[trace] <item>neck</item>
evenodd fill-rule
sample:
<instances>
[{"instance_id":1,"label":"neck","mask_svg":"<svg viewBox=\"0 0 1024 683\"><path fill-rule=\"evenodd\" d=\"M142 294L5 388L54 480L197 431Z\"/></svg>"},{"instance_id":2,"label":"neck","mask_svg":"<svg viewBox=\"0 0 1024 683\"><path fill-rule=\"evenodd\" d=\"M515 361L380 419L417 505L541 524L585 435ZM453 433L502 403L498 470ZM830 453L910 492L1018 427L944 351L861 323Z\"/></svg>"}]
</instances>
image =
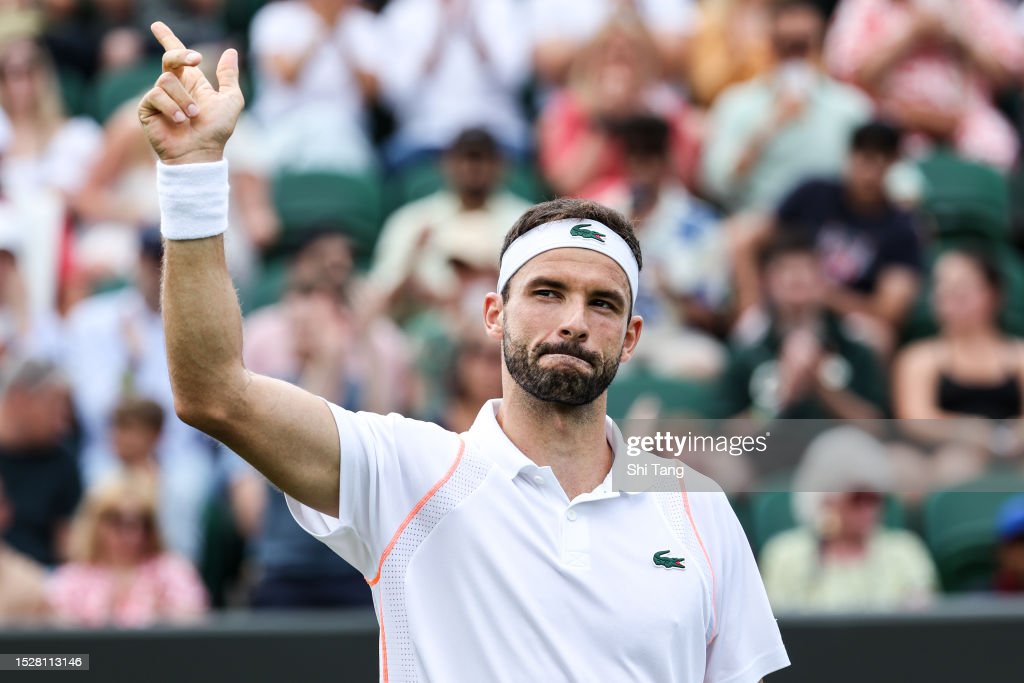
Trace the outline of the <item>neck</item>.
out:
<instances>
[{"instance_id":1,"label":"neck","mask_svg":"<svg viewBox=\"0 0 1024 683\"><path fill-rule=\"evenodd\" d=\"M489 195L486 193L463 193L459 195L460 203L463 209L469 211L482 209L486 205Z\"/></svg>"},{"instance_id":2,"label":"neck","mask_svg":"<svg viewBox=\"0 0 1024 683\"><path fill-rule=\"evenodd\" d=\"M592 403L581 406L565 406L537 399L523 391L512 379L505 376L503 380L503 399L497 415L497 421L512 443L538 466L550 466L570 501L581 493L592 491L603 481L611 467L613 454L605 433L606 394L602 395Z\"/></svg>"},{"instance_id":3,"label":"neck","mask_svg":"<svg viewBox=\"0 0 1024 683\"><path fill-rule=\"evenodd\" d=\"M957 329L952 329L945 335L951 344L956 345L964 345L985 344L1001 338L1001 332L993 326L985 325L980 327Z\"/></svg>"}]
</instances>

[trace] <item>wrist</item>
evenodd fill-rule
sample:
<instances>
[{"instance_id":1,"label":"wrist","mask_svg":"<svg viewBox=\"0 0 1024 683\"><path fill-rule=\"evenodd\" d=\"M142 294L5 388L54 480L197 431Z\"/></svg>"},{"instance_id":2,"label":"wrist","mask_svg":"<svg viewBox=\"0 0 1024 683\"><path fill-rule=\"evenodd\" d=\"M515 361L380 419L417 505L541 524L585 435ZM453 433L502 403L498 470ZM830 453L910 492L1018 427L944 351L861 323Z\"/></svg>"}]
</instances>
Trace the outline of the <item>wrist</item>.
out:
<instances>
[{"instance_id":1,"label":"wrist","mask_svg":"<svg viewBox=\"0 0 1024 683\"><path fill-rule=\"evenodd\" d=\"M215 236L226 232L228 221L228 200L230 188L228 177L228 161L222 159L215 161L170 164L165 162L157 163L157 181L161 220L161 233L167 240L192 240ZM198 154L191 154L187 157L191 159L201 158Z\"/></svg>"},{"instance_id":2,"label":"wrist","mask_svg":"<svg viewBox=\"0 0 1024 683\"><path fill-rule=\"evenodd\" d=\"M223 160L223 149L200 149L191 151L180 156L161 160L165 165L172 166L202 163L214 163Z\"/></svg>"}]
</instances>

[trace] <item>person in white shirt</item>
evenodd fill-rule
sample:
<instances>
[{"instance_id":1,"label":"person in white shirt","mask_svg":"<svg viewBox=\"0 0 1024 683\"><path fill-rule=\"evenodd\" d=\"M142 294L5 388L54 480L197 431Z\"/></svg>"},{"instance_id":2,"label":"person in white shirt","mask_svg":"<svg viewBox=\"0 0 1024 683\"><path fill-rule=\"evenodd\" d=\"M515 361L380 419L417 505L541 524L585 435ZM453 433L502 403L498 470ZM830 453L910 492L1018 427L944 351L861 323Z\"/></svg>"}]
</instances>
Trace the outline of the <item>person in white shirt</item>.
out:
<instances>
[{"instance_id":1,"label":"person in white shirt","mask_svg":"<svg viewBox=\"0 0 1024 683\"><path fill-rule=\"evenodd\" d=\"M413 290L429 303L436 303L456 295L457 279L444 248L445 242L461 238L485 240L491 245L490 254L496 254L508 228L529 206L528 202L499 187L503 168L501 151L495 139L484 129L469 129L461 133L445 153L442 164L447 187L401 207L386 221L376 245L374 262L370 274L370 284L392 308L397 293Z\"/></svg>"},{"instance_id":2,"label":"person in white shirt","mask_svg":"<svg viewBox=\"0 0 1024 683\"><path fill-rule=\"evenodd\" d=\"M749 683L790 664L749 547L725 495L697 479L698 491L674 479L667 491L631 493L612 487L611 465L627 455L621 435L605 413L607 386L639 342L643 320L632 314L642 256L627 219L595 203L567 198L537 205L521 216L504 240L497 287L482 302L485 333L502 344L502 398L485 403L471 429L461 435L395 414L352 413L292 385L249 372L243 365L240 310L223 259L227 170L221 149L243 105L237 82L237 52L225 51L218 66L219 91L212 89L195 66L200 61L160 22L153 31L166 49L165 72L140 105L140 120L163 161L159 167L166 261L163 295L169 366L178 414L240 454L282 490L297 521L362 572L371 587L380 626L380 680L515 681L608 680ZM193 103L201 113L178 125L172 117Z\"/></svg>"},{"instance_id":3,"label":"person in white shirt","mask_svg":"<svg viewBox=\"0 0 1024 683\"><path fill-rule=\"evenodd\" d=\"M283 0L265 5L254 16L250 29L250 44L255 66L255 88L257 95L253 105L254 118L262 126L266 136L263 142L277 166L300 170L333 170L348 172L364 170L373 164L373 154L366 128L365 101L376 97L377 85L373 70L378 48L375 16L352 0Z\"/></svg>"},{"instance_id":4,"label":"person in white shirt","mask_svg":"<svg viewBox=\"0 0 1024 683\"><path fill-rule=\"evenodd\" d=\"M524 11L516 0L391 0L383 13L380 39L387 56L375 62L383 99L394 111L398 130L387 148L388 162L397 168L447 148L461 131L474 127L487 129L508 151L520 156L528 146L528 129L519 104L520 90L529 75L529 43Z\"/></svg>"},{"instance_id":5,"label":"person in white shirt","mask_svg":"<svg viewBox=\"0 0 1024 683\"><path fill-rule=\"evenodd\" d=\"M530 24L534 46L533 59L536 71L543 80L555 84L564 82L575 53L600 31L605 24L616 19L619 12L635 12L645 25L656 43L663 68L668 72L680 68L685 54L686 41L694 29L697 17L696 1L690 0L530 0Z\"/></svg>"}]
</instances>

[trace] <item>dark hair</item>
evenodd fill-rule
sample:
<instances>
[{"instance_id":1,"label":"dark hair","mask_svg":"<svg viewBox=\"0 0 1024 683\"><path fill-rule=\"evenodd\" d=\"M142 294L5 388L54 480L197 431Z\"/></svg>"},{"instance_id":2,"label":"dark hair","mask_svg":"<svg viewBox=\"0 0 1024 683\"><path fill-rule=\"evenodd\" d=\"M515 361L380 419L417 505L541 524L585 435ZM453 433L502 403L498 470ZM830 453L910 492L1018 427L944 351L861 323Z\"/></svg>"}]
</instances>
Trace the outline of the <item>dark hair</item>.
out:
<instances>
[{"instance_id":1,"label":"dark hair","mask_svg":"<svg viewBox=\"0 0 1024 683\"><path fill-rule=\"evenodd\" d=\"M811 11L824 21L826 16L819 3L812 0L775 0L771 7L771 15L773 19L778 17L790 11L802 10Z\"/></svg>"},{"instance_id":2,"label":"dark hair","mask_svg":"<svg viewBox=\"0 0 1024 683\"><path fill-rule=\"evenodd\" d=\"M133 396L127 396L120 401L114 409L111 418L111 424L118 427L130 424L140 424L158 433L162 430L165 417L163 408L157 403L149 399Z\"/></svg>"},{"instance_id":3,"label":"dark hair","mask_svg":"<svg viewBox=\"0 0 1024 683\"><path fill-rule=\"evenodd\" d=\"M1005 284L1005 278L1001 268L991 253L977 248L954 248L944 253L943 256L952 255L958 255L970 261L980 274L985 282L997 296L1003 296Z\"/></svg>"},{"instance_id":4,"label":"dark hair","mask_svg":"<svg viewBox=\"0 0 1024 683\"><path fill-rule=\"evenodd\" d=\"M464 157L491 160L501 158L501 151L497 141L491 133L483 128L468 128L459 133L446 151L446 155L452 157Z\"/></svg>"},{"instance_id":5,"label":"dark hair","mask_svg":"<svg viewBox=\"0 0 1024 683\"><path fill-rule=\"evenodd\" d=\"M619 212L593 201L573 198L560 198L535 205L522 214L506 235L500 253L499 260L516 239L533 229L549 222L566 219L594 220L602 223L625 240L637 262L639 271L642 266L642 256L640 246L630 221ZM503 299L507 302L509 285L507 282L501 293Z\"/></svg>"},{"instance_id":6,"label":"dark hair","mask_svg":"<svg viewBox=\"0 0 1024 683\"><path fill-rule=\"evenodd\" d=\"M851 151L868 153L872 152L895 158L899 154L901 138L900 130L886 122L875 120L860 125L852 133L850 144Z\"/></svg>"},{"instance_id":7,"label":"dark hair","mask_svg":"<svg viewBox=\"0 0 1024 683\"><path fill-rule=\"evenodd\" d=\"M816 244L812 236L805 230L792 226L779 226L769 240L760 250L757 255L758 269L763 272L773 262L785 256L802 254L816 256Z\"/></svg>"},{"instance_id":8,"label":"dark hair","mask_svg":"<svg viewBox=\"0 0 1024 683\"><path fill-rule=\"evenodd\" d=\"M637 115L624 120L619 126L619 132L626 157L655 158L664 158L668 155L669 147L670 129L665 120L655 115Z\"/></svg>"}]
</instances>

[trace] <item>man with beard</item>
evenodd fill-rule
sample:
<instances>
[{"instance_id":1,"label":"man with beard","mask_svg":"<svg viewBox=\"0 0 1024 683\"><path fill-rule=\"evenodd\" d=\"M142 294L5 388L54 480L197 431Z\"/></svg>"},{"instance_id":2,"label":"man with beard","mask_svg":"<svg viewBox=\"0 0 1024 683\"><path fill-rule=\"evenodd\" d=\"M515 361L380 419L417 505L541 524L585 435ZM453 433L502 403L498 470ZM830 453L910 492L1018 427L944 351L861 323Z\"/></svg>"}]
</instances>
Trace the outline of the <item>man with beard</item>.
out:
<instances>
[{"instance_id":1,"label":"man with beard","mask_svg":"<svg viewBox=\"0 0 1024 683\"><path fill-rule=\"evenodd\" d=\"M481 681L704 681L750 683L789 664L745 535L722 492L633 493L612 489L612 461L627 457L622 436L605 414L607 385L638 343L643 321L632 313L642 255L629 223L621 215L591 202L560 200L535 206L518 219L504 242L496 291L484 297L484 330L503 344L502 398L485 403L470 430L460 434L394 414L353 413L284 382L250 373L242 364L240 312L223 258L228 173L221 153L243 103L237 84L237 53L227 50L217 68L219 92L195 68L200 59L159 22L153 31L165 48L164 73L140 104L140 119L158 156L165 257L163 310L175 407L181 418L224 442L283 490L296 521L363 573L370 585L380 625L380 680Z\"/></svg>"}]
</instances>

